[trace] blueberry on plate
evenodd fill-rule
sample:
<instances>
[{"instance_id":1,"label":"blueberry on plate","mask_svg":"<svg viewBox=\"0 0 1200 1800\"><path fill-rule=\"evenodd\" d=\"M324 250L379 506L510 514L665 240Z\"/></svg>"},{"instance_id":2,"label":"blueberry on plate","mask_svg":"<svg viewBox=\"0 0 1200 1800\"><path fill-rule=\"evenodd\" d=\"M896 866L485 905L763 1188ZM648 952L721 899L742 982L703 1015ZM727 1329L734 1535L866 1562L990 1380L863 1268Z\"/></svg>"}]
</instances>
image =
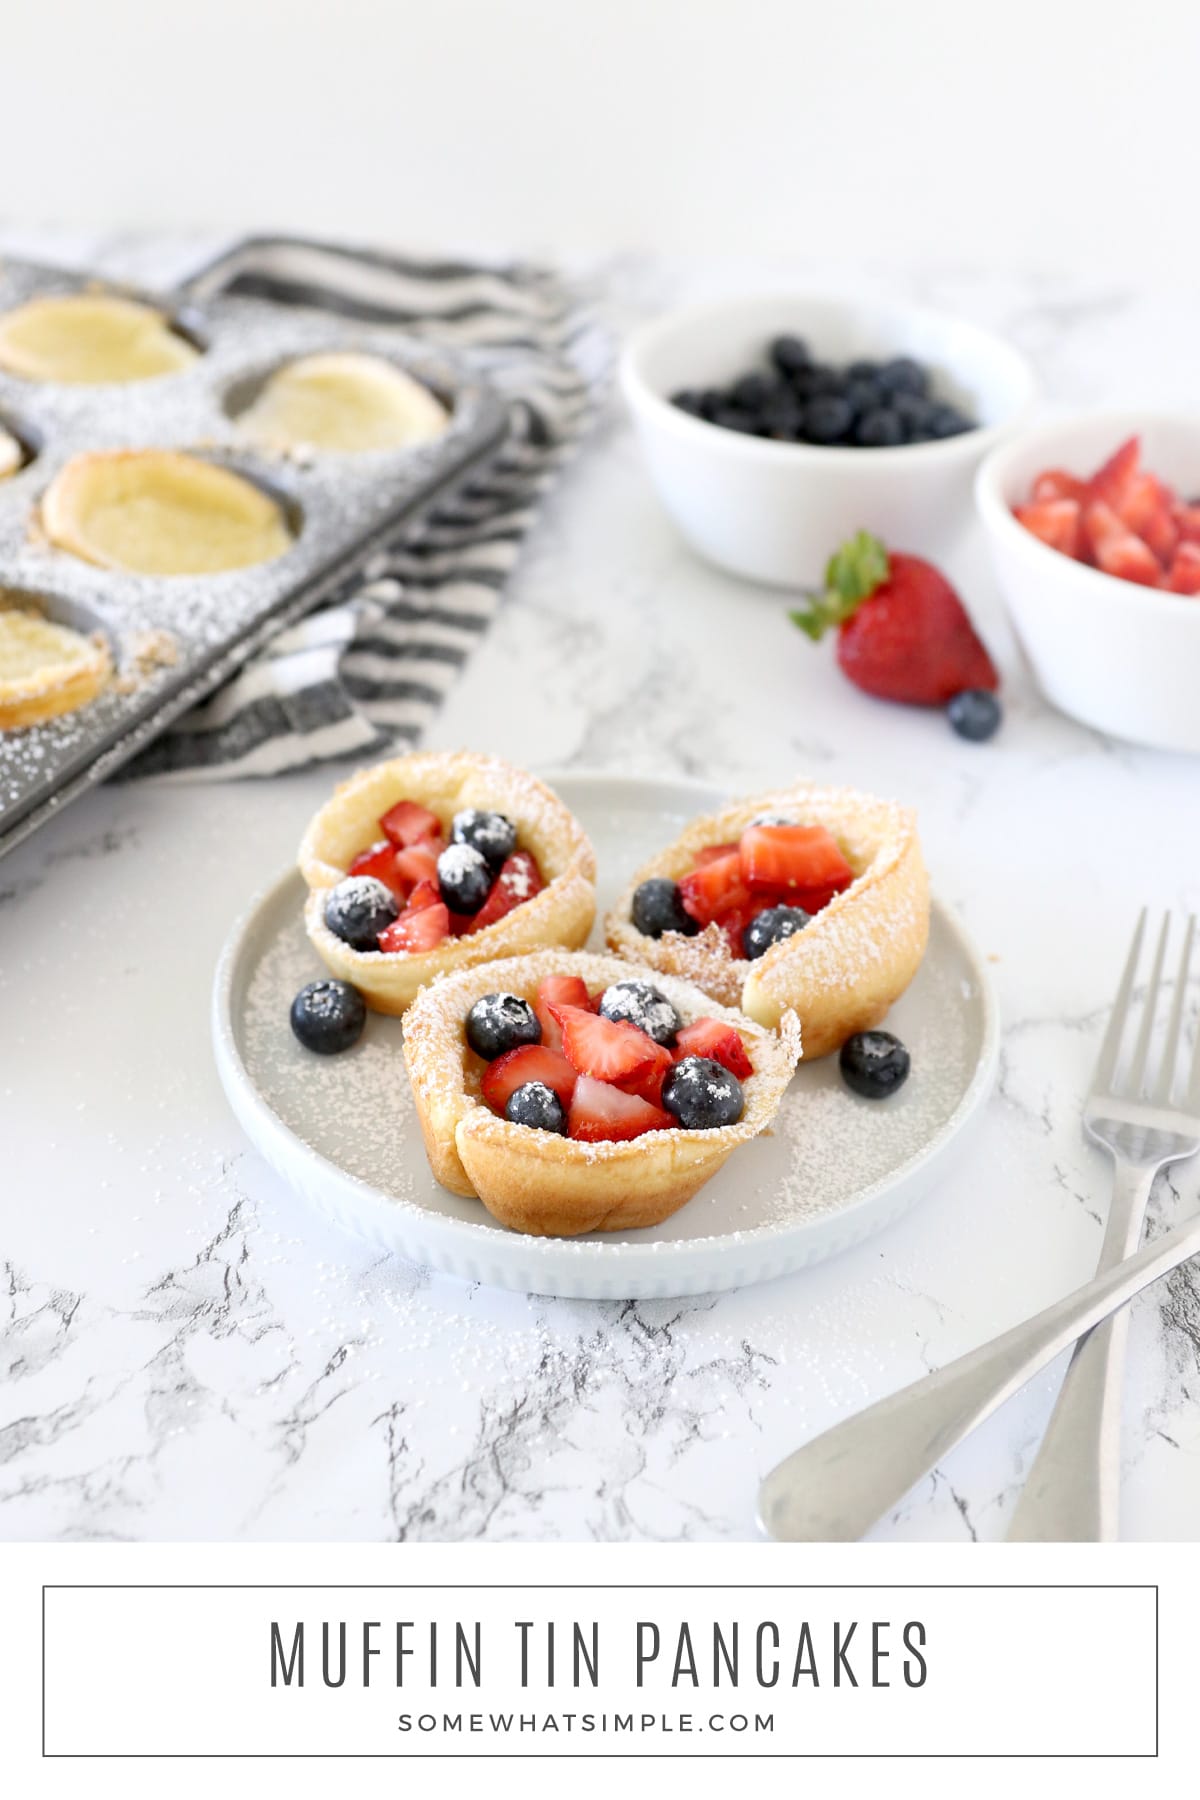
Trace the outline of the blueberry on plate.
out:
<instances>
[{"instance_id":1,"label":"blueberry on plate","mask_svg":"<svg viewBox=\"0 0 1200 1800\"><path fill-rule=\"evenodd\" d=\"M337 979L325 978L308 984L295 995L290 1008L290 1024L294 1035L306 1049L324 1055L337 1054L353 1046L361 1036L366 1021L366 1007L361 993L353 985Z\"/></svg>"},{"instance_id":2,"label":"blueberry on plate","mask_svg":"<svg viewBox=\"0 0 1200 1800\"><path fill-rule=\"evenodd\" d=\"M613 1021L631 1023L643 1031L659 1045L671 1047L682 1024L680 1016L667 996L651 983L638 979L630 979L611 984L603 993L599 1008L601 1016Z\"/></svg>"},{"instance_id":3,"label":"blueberry on plate","mask_svg":"<svg viewBox=\"0 0 1200 1800\"><path fill-rule=\"evenodd\" d=\"M371 876L348 876L331 888L325 902L324 921L329 930L353 949L364 952L376 951L379 934L397 918L399 909L396 897L384 883Z\"/></svg>"},{"instance_id":4,"label":"blueberry on plate","mask_svg":"<svg viewBox=\"0 0 1200 1800\"><path fill-rule=\"evenodd\" d=\"M452 912L464 915L474 914L483 905L490 891L493 877L489 862L480 851L465 843L452 843L437 858L437 874L441 898Z\"/></svg>"},{"instance_id":5,"label":"blueberry on plate","mask_svg":"<svg viewBox=\"0 0 1200 1800\"><path fill-rule=\"evenodd\" d=\"M741 1083L721 1064L712 1059L696 1056L683 1057L667 1074L662 1084L662 1105L684 1129L714 1129L733 1124L741 1118L744 1108L744 1097Z\"/></svg>"},{"instance_id":6,"label":"blueberry on plate","mask_svg":"<svg viewBox=\"0 0 1200 1800\"><path fill-rule=\"evenodd\" d=\"M810 915L799 907L781 905L762 910L745 927L743 933L743 947L746 960L757 960L773 945L783 941L804 928L810 922Z\"/></svg>"},{"instance_id":7,"label":"blueberry on plate","mask_svg":"<svg viewBox=\"0 0 1200 1800\"><path fill-rule=\"evenodd\" d=\"M668 878L651 878L639 885L633 896L631 915L635 929L642 935L657 939L670 930L690 936L698 932L698 925L684 909L678 885Z\"/></svg>"},{"instance_id":8,"label":"blueberry on plate","mask_svg":"<svg viewBox=\"0 0 1200 1800\"><path fill-rule=\"evenodd\" d=\"M509 1122L526 1127L562 1134L566 1132L567 1114L556 1092L540 1081L531 1081L515 1089L505 1105L504 1116Z\"/></svg>"},{"instance_id":9,"label":"blueberry on plate","mask_svg":"<svg viewBox=\"0 0 1200 1800\"><path fill-rule=\"evenodd\" d=\"M518 833L516 825L504 815L498 812L469 808L455 814L451 825L451 843L464 844L478 851L493 869L498 871L504 862L516 849Z\"/></svg>"},{"instance_id":10,"label":"blueberry on plate","mask_svg":"<svg viewBox=\"0 0 1200 1800\"><path fill-rule=\"evenodd\" d=\"M947 703L947 716L952 727L959 736L971 742L985 742L996 733L1002 720L1002 706L996 695L988 689L964 689Z\"/></svg>"},{"instance_id":11,"label":"blueberry on plate","mask_svg":"<svg viewBox=\"0 0 1200 1800\"><path fill-rule=\"evenodd\" d=\"M540 1044L542 1037L541 1025L531 1004L524 999L510 993L493 992L485 995L475 1002L467 1015L466 1036L471 1048L484 1059L490 1061L520 1046Z\"/></svg>"},{"instance_id":12,"label":"blueberry on plate","mask_svg":"<svg viewBox=\"0 0 1200 1800\"><path fill-rule=\"evenodd\" d=\"M856 1034L845 1041L839 1055L839 1067L843 1078L852 1091L867 1099L883 1099L896 1092L907 1078L910 1068L910 1055L903 1043L891 1033L880 1029Z\"/></svg>"}]
</instances>

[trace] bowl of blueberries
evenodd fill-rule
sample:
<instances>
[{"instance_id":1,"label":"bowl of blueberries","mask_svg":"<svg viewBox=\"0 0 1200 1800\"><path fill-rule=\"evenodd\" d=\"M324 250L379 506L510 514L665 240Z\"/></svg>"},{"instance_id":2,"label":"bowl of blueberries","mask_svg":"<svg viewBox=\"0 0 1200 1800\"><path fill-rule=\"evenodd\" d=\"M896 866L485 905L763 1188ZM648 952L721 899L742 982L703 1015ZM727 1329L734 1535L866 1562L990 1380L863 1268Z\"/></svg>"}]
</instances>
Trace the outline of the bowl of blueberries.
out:
<instances>
[{"instance_id":1,"label":"bowl of blueberries","mask_svg":"<svg viewBox=\"0 0 1200 1800\"><path fill-rule=\"evenodd\" d=\"M678 309L647 324L632 337L622 357L621 382L654 483L669 515L694 549L739 576L791 588L819 581L833 548L863 528L902 550L935 553L968 514L971 479L981 457L1029 412L1035 393L1035 380L1027 361L1003 340L969 323L895 301L794 293L725 300Z\"/></svg>"}]
</instances>

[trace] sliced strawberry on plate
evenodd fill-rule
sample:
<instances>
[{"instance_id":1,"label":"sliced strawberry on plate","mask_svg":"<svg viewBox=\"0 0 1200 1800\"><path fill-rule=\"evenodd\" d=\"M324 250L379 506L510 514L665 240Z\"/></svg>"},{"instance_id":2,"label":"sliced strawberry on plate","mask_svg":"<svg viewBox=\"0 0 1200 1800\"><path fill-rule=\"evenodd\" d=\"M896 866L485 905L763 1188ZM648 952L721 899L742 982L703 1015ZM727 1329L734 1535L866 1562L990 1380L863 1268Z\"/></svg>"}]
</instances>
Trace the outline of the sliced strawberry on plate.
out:
<instances>
[{"instance_id":1,"label":"sliced strawberry on plate","mask_svg":"<svg viewBox=\"0 0 1200 1800\"><path fill-rule=\"evenodd\" d=\"M673 1065L673 1056L670 1050L651 1041L651 1058L630 1075L619 1080L616 1084L622 1087L624 1091L634 1093L656 1105L661 1105L661 1091L663 1078Z\"/></svg>"},{"instance_id":2,"label":"sliced strawberry on plate","mask_svg":"<svg viewBox=\"0 0 1200 1800\"><path fill-rule=\"evenodd\" d=\"M440 837L442 829L439 819L427 809L411 801L402 800L397 803L379 820L379 824L386 837L398 846L407 847L420 842Z\"/></svg>"},{"instance_id":3,"label":"sliced strawberry on plate","mask_svg":"<svg viewBox=\"0 0 1200 1800\"><path fill-rule=\"evenodd\" d=\"M562 1029L563 1053L575 1069L600 1081L614 1082L626 1079L660 1060L660 1047L636 1026L623 1022L612 1021L579 1007L551 1003L550 1010Z\"/></svg>"},{"instance_id":4,"label":"sliced strawberry on plate","mask_svg":"<svg viewBox=\"0 0 1200 1800\"><path fill-rule=\"evenodd\" d=\"M440 891L435 882L421 880L409 896L405 911L411 913L441 903Z\"/></svg>"},{"instance_id":5,"label":"sliced strawberry on plate","mask_svg":"<svg viewBox=\"0 0 1200 1800\"><path fill-rule=\"evenodd\" d=\"M505 1053L488 1065L481 1082L481 1091L486 1102L495 1111L502 1114L509 1098L520 1087L530 1082L541 1082L554 1091L565 1107L570 1105L577 1078L576 1072L561 1054L543 1045L525 1045Z\"/></svg>"},{"instance_id":6,"label":"sliced strawberry on plate","mask_svg":"<svg viewBox=\"0 0 1200 1800\"><path fill-rule=\"evenodd\" d=\"M748 828L741 839L740 858L743 880L755 894L770 890L786 893L799 888L823 887L849 883L853 878L853 872L832 835L824 826L757 826Z\"/></svg>"},{"instance_id":7,"label":"sliced strawberry on plate","mask_svg":"<svg viewBox=\"0 0 1200 1800\"><path fill-rule=\"evenodd\" d=\"M573 1140L588 1142L630 1140L652 1130L673 1128L675 1122L669 1114L637 1095L627 1093L605 1082L581 1075L574 1089L568 1115L568 1134Z\"/></svg>"},{"instance_id":8,"label":"sliced strawberry on plate","mask_svg":"<svg viewBox=\"0 0 1200 1800\"><path fill-rule=\"evenodd\" d=\"M1200 503L1178 503L1174 510L1174 519L1182 539L1189 542L1200 543Z\"/></svg>"},{"instance_id":9,"label":"sliced strawberry on plate","mask_svg":"<svg viewBox=\"0 0 1200 1800\"><path fill-rule=\"evenodd\" d=\"M1161 584L1168 590L1178 594L1200 596L1200 543L1184 542L1179 545L1169 570Z\"/></svg>"},{"instance_id":10,"label":"sliced strawberry on plate","mask_svg":"<svg viewBox=\"0 0 1200 1800\"><path fill-rule=\"evenodd\" d=\"M422 953L436 948L450 932L450 917L448 908L438 899L435 903L414 909L410 906L381 933L378 942L380 950L390 952Z\"/></svg>"},{"instance_id":11,"label":"sliced strawberry on plate","mask_svg":"<svg viewBox=\"0 0 1200 1800\"><path fill-rule=\"evenodd\" d=\"M403 892L407 884L396 868L397 850L391 841L384 838L359 854L352 862L347 872L349 876L368 876L380 880L398 894Z\"/></svg>"},{"instance_id":12,"label":"sliced strawberry on plate","mask_svg":"<svg viewBox=\"0 0 1200 1800\"><path fill-rule=\"evenodd\" d=\"M1082 503L1089 497L1087 482L1061 469L1050 469L1039 474L1034 481L1032 493L1034 503L1049 503L1066 500Z\"/></svg>"},{"instance_id":13,"label":"sliced strawberry on plate","mask_svg":"<svg viewBox=\"0 0 1200 1800\"><path fill-rule=\"evenodd\" d=\"M1126 440L1099 469L1088 484L1090 500L1102 502L1118 510L1139 471L1140 461L1140 438L1135 435Z\"/></svg>"},{"instance_id":14,"label":"sliced strawberry on plate","mask_svg":"<svg viewBox=\"0 0 1200 1800\"><path fill-rule=\"evenodd\" d=\"M674 1057L676 1061L688 1056L698 1056L715 1060L741 1080L753 1074L753 1066L740 1033L732 1024L712 1018L704 1017L684 1026L677 1035Z\"/></svg>"},{"instance_id":15,"label":"sliced strawberry on plate","mask_svg":"<svg viewBox=\"0 0 1200 1800\"><path fill-rule=\"evenodd\" d=\"M486 900L475 917L472 929L479 930L502 919L517 906L541 892L544 886L537 863L530 853L518 850L505 860Z\"/></svg>"},{"instance_id":16,"label":"sliced strawberry on plate","mask_svg":"<svg viewBox=\"0 0 1200 1800\"><path fill-rule=\"evenodd\" d=\"M437 854L430 843L423 842L410 847L393 850L394 864L397 877L405 888L415 887L421 881L437 882Z\"/></svg>"},{"instance_id":17,"label":"sliced strawberry on plate","mask_svg":"<svg viewBox=\"0 0 1200 1800\"><path fill-rule=\"evenodd\" d=\"M1157 586L1162 573L1161 566L1149 547L1131 532L1117 513L1103 502L1095 502L1087 508L1084 517L1084 529L1091 546L1096 565L1110 575L1143 585Z\"/></svg>"},{"instance_id":18,"label":"sliced strawberry on plate","mask_svg":"<svg viewBox=\"0 0 1200 1800\"><path fill-rule=\"evenodd\" d=\"M550 1048L561 1051L562 1045L561 1028L551 1010L551 1004L568 1005L590 1011L592 1004L586 985L581 978L567 975L546 976L539 985L533 1003L534 1009L542 1028L542 1042Z\"/></svg>"},{"instance_id":19,"label":"sliced strawberry on plate","mask_svg":"<svg viewBox=\"0 0 1200 1800\"><path fill-rule=\"evenodd\" d=\"M1080 546L1082 510L1078 502L1071 499L1060 499L1015 506L1013 510L1015 518L1029 531L1049 547L1073 558L1078 556Z\"/></svg>"},{"instance_id":20,"label":"sliced strawberry on plate","mask_svg":"<svg viewBox=\"0 0 1200 1800\"><path fill-rule=\"evenodd\" d=\"M1169 566L1180 537L1179 527L1173 515L1175 495L1149 471L1142 471L1129 485L1117 511L1131 532L1142 539L1164 566Z\"/></svg>"},{"instance_id":21,"label":"sliced strawberry on plate","mask_svg":"<svg viewBox=\"0 0 1200 1800\"><path fill-rule=\"evenodd\" d=\"M739 850L736 849L693 870L681 879L679 886L682 903L688 914L704 927L736 908L745 904L750 898L749 890L744 881Z\"/></svg>"},{"instance_id":22,"label":"sliced strawberry on plate","mask_svg":"<svg viewBox=\"0 0 1200 1800\"><path fill-rule=\"evenodd\" d=\"M694 866L698 869L707 866L710 862L718 861L737 852L740 844L736 841L707 846L698 852Z\"/></svg>"}]
</instances>

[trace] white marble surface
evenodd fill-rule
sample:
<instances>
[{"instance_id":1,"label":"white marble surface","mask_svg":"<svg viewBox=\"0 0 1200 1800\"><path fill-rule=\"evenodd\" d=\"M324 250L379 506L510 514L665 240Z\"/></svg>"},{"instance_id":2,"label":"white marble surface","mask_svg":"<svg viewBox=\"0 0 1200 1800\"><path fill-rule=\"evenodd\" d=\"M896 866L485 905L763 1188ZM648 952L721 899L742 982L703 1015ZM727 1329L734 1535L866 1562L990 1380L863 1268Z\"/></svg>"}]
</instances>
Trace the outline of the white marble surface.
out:
<instances>
[{"instance_id":1,"label":"white marble surface","mask_svg":"<svg viewBox=\"0 0 1200 1800\"><path fill-rule=\"evenodd\" d=\"M1045 709L1018 662L970 531L945 554L998 650L1007 684L1008 724L991 747L961 745L937 716L879 706L856 694L784 619L781 596L740 585L697 563L673 536L643 478L629 429L614 406L547 506L500 620L438 718L430 744L482 746L529 765L711 774L738 788L800 770L893 791L919 806L933 879L994 959L1005 1024L1002 1073L966 1166L906 1220L865 1247L804 1275L715 1300L629 1305L550 1302L472 1288L377 1255L315 1223L246 1144L220 1093L208 1046L208 990L218 947L249 894L286 862L330 772L256 785L115 787L88 797L0 865L0 1537L17 1538L703 1539L752 1537L756 1476L809 1433L994 1333L1091 1273L1106 1202L1106 1167L1080 1137L1079 1105L1122 947L1138 904L1200 905L1195 835L1200 766L1108 742ZM887 275L893 287L1004 328L1036 358L1052 400L1174 402L1194 345L1194 299L949 270ZM1125 1425L1124 1535L1194 1538L1200 1510L1200 1275L1183 1271L1135 1306ZM1055 1371L1008 1405L879 1529L892 1539L999 1537L1054 1393ZM639 265L614 272L626 309L780 270L669 271ZM1159 1226L1197 1205L1200 1170L1184 1167L1153 1206ZM181 267L181 253L123 246L107 266L146 277Z\"/></svg>"}]
</instances>

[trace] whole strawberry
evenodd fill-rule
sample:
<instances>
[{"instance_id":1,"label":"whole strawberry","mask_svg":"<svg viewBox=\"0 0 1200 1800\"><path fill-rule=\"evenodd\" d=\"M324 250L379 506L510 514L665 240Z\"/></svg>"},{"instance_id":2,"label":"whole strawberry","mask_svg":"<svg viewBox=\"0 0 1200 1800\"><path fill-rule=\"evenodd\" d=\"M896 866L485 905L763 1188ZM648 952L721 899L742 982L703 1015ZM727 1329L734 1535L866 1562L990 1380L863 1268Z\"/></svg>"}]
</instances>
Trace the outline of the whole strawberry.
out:
<instances>
[{"instance_id":1,"label":"whole strawberry","mask_svg":"<svg viewBox=\"0 0 1200 1800\"><path fill-rule=\"evenodd\" d=\"M845 674L863 691L884 699L916 705L943 706L965 690L996 690L998 675L955 590L931 564L911 555L888 551L880 539L861 531L832 556L826 572L826 589L788 616L816 642L829 627L838 626L837 658Z\"/></svg>"}]
</instances>

